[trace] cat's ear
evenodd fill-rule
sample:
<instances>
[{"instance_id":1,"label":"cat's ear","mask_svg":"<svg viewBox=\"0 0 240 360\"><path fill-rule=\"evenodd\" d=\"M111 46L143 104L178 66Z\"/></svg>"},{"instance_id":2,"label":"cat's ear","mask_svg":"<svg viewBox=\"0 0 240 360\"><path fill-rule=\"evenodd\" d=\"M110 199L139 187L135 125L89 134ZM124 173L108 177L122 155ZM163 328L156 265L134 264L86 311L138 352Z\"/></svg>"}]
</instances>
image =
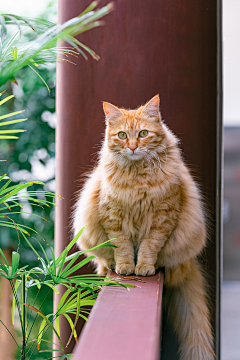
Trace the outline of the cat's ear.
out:
<instances>
[{"instance_id":1,"label":"cat's ear","mask_svg":"<svg viewBox=\"0 0 240 360\"><path fill-rule=\"evenodd\" d=\"M159 109L160 99L158 94L155 96L143 106L142 112L144 113L149 117L159 121L161 118Z\"/></svg>"},{"instance_id":2,"label":"cat's ear","mask_svg":"<svg viewBox=\"0 0 240 360\"><path fill-rule=\"evenodd\" d=\"M106 122L108 123L115 120L117 118L123 115L123 113L119 108L115 106L110 103L106 102L103 102L103 109L106 116Z\"/></svg>"}]
</instances>

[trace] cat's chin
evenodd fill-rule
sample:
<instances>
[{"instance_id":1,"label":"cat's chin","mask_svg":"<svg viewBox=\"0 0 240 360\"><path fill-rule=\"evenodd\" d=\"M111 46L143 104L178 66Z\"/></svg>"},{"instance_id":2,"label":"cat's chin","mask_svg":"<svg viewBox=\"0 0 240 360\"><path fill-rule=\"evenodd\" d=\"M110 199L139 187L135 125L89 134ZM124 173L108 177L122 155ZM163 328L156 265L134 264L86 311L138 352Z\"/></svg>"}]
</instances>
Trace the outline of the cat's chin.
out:
<instances>
[{"instance_id":1,"label":"cat's chin","mask_svg":"<svg viewBox=\"0 0 240 360\"><path fill-rule=\"evenodd\" d=\"M142 160L143 159L143 155L141 154L128 154L126 155L127 159L134 161L138 160Z\"/></svg>"}]
</instances>

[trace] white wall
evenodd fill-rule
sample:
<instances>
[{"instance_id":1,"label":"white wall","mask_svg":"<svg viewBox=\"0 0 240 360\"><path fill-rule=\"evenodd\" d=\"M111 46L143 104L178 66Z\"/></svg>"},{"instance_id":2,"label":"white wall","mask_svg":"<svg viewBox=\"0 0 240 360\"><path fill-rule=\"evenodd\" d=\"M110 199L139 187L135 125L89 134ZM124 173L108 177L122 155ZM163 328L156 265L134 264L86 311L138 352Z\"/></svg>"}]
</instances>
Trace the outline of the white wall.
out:
<instances>
[{"instance_id":1,"label":"white wall","mask_svg":"<svg viewBox=\"0 0 240 360\"><path fill-rule=\"evenodd\" d=\"M240 0L223 0L223 71L224 89L223 87L224 95L224 125L229 126L240 126Z\"/></svg>"},{"instance_id":2,"label":"white wall","mask_svg":"<svg viewBox=\"0 0 240 360\"><path fill-rule=\"evenodd\" d=\"M5 0L7 1L2 0L0 6L0 13L4 13L13 14L21 16L38 17L46 8L50 1L51 0Z\"/></svg>"}]
</instances>

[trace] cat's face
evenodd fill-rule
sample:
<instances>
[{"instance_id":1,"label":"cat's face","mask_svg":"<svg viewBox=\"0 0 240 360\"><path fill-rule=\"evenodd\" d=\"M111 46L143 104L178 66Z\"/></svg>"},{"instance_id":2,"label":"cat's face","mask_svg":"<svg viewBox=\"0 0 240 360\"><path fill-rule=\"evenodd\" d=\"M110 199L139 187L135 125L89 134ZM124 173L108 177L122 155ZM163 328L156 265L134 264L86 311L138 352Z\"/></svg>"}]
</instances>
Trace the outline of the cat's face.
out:
<instances>
[{"instance_id":1,"label":"cat's face","mask_svg":"<svg viewBox=\"0 0 240 360\"><path fill-rule=\"evenodd\" d=\"M161 143L164 134L161 122L159 110L159 96L157 95L144 105L135 110L130 110L120 109L109 103L104 102L103 105L106 116L107 129L106 130L106 139L109 150L115 154L131 161L140 160L144 158L148 158L154 152L156 152L158 147Z\"/></svg>"}]
</instances>

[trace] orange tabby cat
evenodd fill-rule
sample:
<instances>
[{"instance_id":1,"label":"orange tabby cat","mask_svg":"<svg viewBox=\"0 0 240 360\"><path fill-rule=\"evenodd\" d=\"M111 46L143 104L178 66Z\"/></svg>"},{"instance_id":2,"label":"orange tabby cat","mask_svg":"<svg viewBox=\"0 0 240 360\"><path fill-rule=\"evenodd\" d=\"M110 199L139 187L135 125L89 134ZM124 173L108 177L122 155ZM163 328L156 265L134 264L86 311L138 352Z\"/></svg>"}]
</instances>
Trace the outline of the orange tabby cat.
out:
<instances>
[{"instance_id":1,"label":"orange tabby cat","mask_svg":"<svg viewBox=\"0 0 240 360\"><path fill-rule=\"evenodd\" d=\"M117 248L106 247L92 252L98 257L94 260L99 274L105 274L108 269L114 269L119 274L134 274L144 276L154 275L157 267L165 267L166 302L168 310L173 320L174 327L180 341L180 360L214 360L214 353L212 349L213 340L209 320L209 311L207 307L203 276L196 257L200 253L206 242L206 230L200 193L183 161L177 145L178 140L162 121L159 110L159 96L157 95L144 105L135 110L121 109L107 102L103 103L106 119L106 133L98 164L89 177L80 195L74 214L74 230L76 234L86 224L86 228L80 238L79 245L85 251L111 238L115 238L112 242Z\"/></svg>"}]
</instances>

